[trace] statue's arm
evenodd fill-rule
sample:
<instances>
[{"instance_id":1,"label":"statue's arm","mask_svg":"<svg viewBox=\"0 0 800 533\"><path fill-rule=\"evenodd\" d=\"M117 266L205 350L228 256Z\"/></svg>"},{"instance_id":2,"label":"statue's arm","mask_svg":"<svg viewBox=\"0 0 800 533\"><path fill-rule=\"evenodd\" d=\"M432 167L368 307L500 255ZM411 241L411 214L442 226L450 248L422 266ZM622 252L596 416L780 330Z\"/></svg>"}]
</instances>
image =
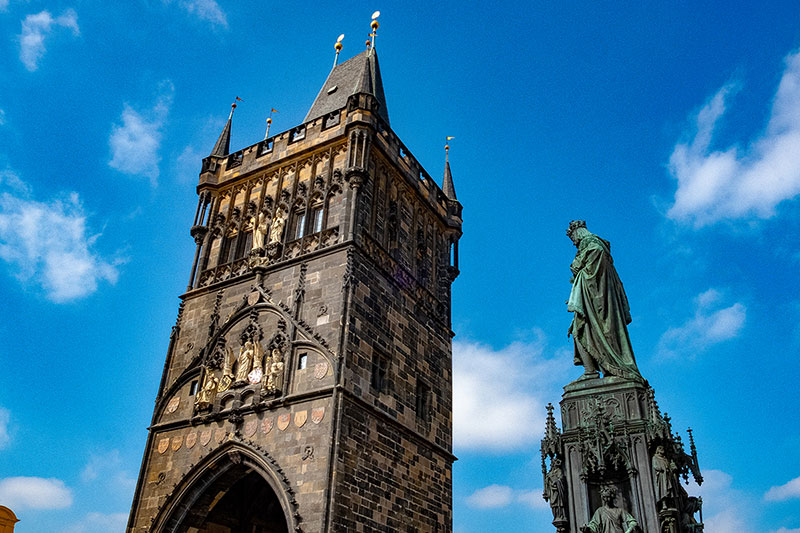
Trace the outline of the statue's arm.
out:
<instances>
[{"instance_id":1,"label":"statue's arm","mask_svg":"<svg viewBox=\"0 0 800 533\"><path fill-rule=\"evenodd\" d=\"M629 513L625 513L625 522L626 528L625 533L634 533L638 528L638 524L636 520Z\"/></svg>"}]
</instances>

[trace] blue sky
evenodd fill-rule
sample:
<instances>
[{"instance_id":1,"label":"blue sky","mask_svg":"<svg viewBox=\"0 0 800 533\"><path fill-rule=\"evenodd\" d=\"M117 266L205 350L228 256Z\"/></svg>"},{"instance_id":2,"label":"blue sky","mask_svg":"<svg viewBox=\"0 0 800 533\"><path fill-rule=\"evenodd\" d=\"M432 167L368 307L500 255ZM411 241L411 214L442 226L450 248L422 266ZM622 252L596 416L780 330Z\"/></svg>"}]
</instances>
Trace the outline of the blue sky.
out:
<instances>
[{"instance_id":1,"label":"blue sky","mask_svg":"<svg viewBox=\"0 0 800 533\"><path fill-rule=\"evenodd\" d=\"M21 518L19 533L123 531L179 294L186 286L195 245L188 233L196 203L195 184L200 161L212 148L235 95L243 99L234 119L233 149L259 141L269 109L275 107L273 133L300 124L332 65L334 40L345 32L343 59L362 51L371 12L382 10L377 44L392 127L431 175L442 176L444 136L455 136L450 156L458 198L465 207L460 276L454 286L455 453L454 518L456 532L549 531L550 513L542 499L538 449L547 401L558 402L562 387L581 373L571 365L566 308L573 246L563 233L572 218L586 218L590 230L608 239L632 307L631 337L639 366L677 429L693 428L706 481L701 489L709 532L800 533L800 419L795 408L796 361L800 348L800 4L794 2L643 2L627 5L593 2L310 4L214 0L150 0L123 2L0 0L0 362L0 504L10 505Z\"/></svg>"}]
</instances>

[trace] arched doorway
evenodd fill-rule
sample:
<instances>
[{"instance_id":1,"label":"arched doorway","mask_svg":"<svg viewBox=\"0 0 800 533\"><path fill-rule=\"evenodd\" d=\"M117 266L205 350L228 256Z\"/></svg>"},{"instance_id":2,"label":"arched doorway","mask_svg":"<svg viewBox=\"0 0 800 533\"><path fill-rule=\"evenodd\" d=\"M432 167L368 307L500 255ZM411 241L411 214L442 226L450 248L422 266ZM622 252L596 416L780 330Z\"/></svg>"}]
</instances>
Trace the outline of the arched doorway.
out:
<instances>
[{"instance_id":1,"label":"arched doorway","mask_svg":"<svg viewBox=\"0 0 800 533\"><path fill-rule=\"evenodd\" d=\"M168 515L160 528L155 530L173 533L289 533L289 523L284 509L288 503L285 496L281 497L274 487L276 483L273 473L265 469L263 464L255 458L240 451L229 450L195 471L173 495L175 501L167 511Z\"/></svg>"}]
</instances>

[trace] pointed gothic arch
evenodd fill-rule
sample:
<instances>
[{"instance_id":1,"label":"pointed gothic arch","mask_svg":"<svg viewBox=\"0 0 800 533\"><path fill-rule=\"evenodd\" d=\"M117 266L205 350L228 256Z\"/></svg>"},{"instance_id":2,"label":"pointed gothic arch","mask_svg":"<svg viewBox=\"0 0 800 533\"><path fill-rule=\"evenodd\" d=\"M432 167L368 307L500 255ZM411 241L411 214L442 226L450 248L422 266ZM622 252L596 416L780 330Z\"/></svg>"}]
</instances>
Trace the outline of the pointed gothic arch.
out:
<instances>
[{"instance_id":1,"label":"pointed gothic arch","mask_svg":"<svg viewBox=\"0 0 800 533\"><path fill-rule=\"evenodd\" d=\"M158 533L172 533L218 531L272 533L287 533L301 531L299 524L300 518L293 492L282 470L266 452L240 441L228 441L212 452L197 465L193 467L175 487L155 518L151 531Z\"/></svg>"}]
</instances>

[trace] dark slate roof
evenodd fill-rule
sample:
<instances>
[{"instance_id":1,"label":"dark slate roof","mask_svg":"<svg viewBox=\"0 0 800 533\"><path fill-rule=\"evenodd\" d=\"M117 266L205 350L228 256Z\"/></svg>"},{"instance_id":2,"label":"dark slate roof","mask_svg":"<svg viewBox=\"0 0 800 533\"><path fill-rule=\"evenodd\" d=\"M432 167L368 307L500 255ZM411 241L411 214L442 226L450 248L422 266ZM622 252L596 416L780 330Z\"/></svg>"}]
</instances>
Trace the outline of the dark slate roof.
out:
<instances>
[{"instance_id":1,"label":"dark slate roof","mask_svg":"<svg viewBox=\"0 0 800 533\"><path fill-rule=\"evenodd\" d=\"M228 119L210 155L212 156L223 157L229 155L230 145L231 126L233 111L231 111Z\"/></svg>"},{"instance_id":2,"label":"dark slate roof","mask_svg":"<svg viewBox=\"0 0 800 533\"><path fill-rule=\"evenodd\" d=\"M304 120L306 122L345 107L349 96L359 93L365 93L372 94L379 102L378 113L388 125L389 120L385 97L378 62L377 54L373 48L369 49L334 67L330 73ZM335 91L329 92L333 87L337 87Z\"/></svg>"},{"instance_id":3,"label":"dark slate roof","mask_svg":"<svg viewBox=\"0 0 800 533\"><path fill-rule=\"evenodd\" d=\"M457 200L456 195L450 167L449 160L446 160L443 181L442 190L447 198L451 200Z\"/></svg>"}]
</instances>

